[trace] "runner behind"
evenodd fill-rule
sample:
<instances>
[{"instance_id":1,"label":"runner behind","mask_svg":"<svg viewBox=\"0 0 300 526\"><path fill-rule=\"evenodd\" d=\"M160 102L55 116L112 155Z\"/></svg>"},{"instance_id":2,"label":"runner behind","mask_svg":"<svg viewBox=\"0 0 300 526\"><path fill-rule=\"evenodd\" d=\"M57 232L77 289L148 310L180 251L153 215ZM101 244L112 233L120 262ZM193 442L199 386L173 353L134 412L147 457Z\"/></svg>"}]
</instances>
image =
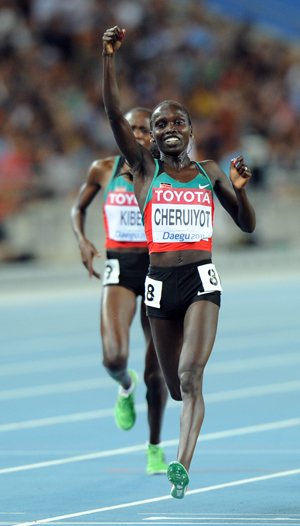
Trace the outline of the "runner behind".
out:
<instances>
[{"instance_id":1,"label":"runner behind","mask_svg":"<svg viewBox=\"0 0 300 526\"><path fill-rule=\"evenodd\" d=\"M134 195L132 182L119 174L129 170L124 157L118 156L95 161L90 168L87 183L81 187L71 212L71 223L80 248L82 260L88 271L90 278L94 277L100 279L100 274L93 268L93 257L101 257L95 246L85 237L84 226L87 209L99 191L103 190L104 204L104 221L106 232L106 244L107 256L104 274L101 310L101 332L103 351L103 364L109 375L120 385L115 410L115 418L119 427L124 430L129 430L133 427L136 417L134 398L138 377L136 372L127 368L129 353L129 332L136 310L138 295L144 296L144 284L149 264L148 249L140 212ZM161 430L163 415L167 397L165 382L158 363L143 299L142 298L140 316L146 345L144 378L147 390L148 421L150 433L147 449L147 465L146 470L147 474L166 473L167 467L161 441ZM135 108L126 114L126 120L138 143L145 148L150 146L149 122L151 111L144 108Z\"/></svg>"}]
</instances>

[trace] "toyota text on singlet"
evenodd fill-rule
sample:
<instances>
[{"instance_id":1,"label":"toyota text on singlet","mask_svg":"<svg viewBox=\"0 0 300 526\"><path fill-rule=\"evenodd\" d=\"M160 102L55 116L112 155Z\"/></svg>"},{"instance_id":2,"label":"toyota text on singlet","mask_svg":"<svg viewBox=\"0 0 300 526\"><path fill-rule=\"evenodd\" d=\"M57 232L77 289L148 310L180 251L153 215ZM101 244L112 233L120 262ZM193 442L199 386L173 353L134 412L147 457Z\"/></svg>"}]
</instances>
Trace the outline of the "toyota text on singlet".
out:
<instances>
[{"instance_id":1,"label":"toyota text on singlet","mask_svg":"<svg viewBox=\"0 0 300 526\"><path fill-rule=\"evenodd\" d=\"M214 204L213 201L213 187L207 174L199 164L195 162L199 172L193 180L182 183L175 180L164 171L163 162L155 160L157 168L145 202L143 217L148 245L150 254L154 252L163 252L185 250L189 249L211 251L212 243Z\"/></svg>"},{"instance_id":2,"label":"toyota text on singlet","mask_svg":"<svg viewBox=\"0 0 300 526\"><path fill-rule=\"evenodd\" d=\"M104 194L104 204L103 209L106 234L105 248L140 247L146 247L147 243L141 214L134 193L132 184L122 176L117 176L124 163L124 157L117 156L116 161L111 179L107 188Z\"/></svg>"}]
</instances>

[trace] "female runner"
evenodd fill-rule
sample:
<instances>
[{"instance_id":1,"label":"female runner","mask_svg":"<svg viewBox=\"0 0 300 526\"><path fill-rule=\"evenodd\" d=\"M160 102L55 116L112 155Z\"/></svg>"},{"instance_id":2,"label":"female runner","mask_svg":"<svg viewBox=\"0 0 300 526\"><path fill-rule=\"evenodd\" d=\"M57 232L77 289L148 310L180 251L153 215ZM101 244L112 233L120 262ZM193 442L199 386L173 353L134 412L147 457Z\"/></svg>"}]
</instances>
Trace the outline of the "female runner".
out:
<instances>
[{"instance_id":1,"label":"female runner","mask_svg":"<svg viewBox=\"0 0 300 526\"><path fill-rule=\"evenodd\" d=\"M91 166L87 182L81 187L71 212L72 227L77 238L83 263L89 271L89 275L100 279L100 274L93 268L93 258L99 256L97 249L86 237L84 229L85 219L88 207L99 192L103 191L103 207L106 236L107 259L103 279L103 286L101 310L101 331L103 351L103 363L108 373L120 386L115 407L115 418L119 427L124 430L129 430L134 426L136 415L134 399L137 380L137 373L127 367L129 356L129 332L136 310L137 296L144 296L144 284L149 264L149 255L140 212L133 191L132 183L120 175L129 169L123 157L117 156L95 161ZM155 351L149 323L144 302L142 302L140 314L146 345L144 378L147 390L148 421L150 434L146 451L147 459L146 474L167 473L167 467L160 437L163 415L167 397L167 391ZM135 108L124 115L137 141L147 149L150 145L150 117L151 111L145 108Z\"/></svg>"},{"instance_id":2,"label":"female runner","mask_svg":"<svg viewBox=\"0 0 300 526\"><path fill-rule=\"evenodd\" d=\"M216 334L220 303L221 287L219 276L211 258L213 215L213 193L217 196L221 204L227 211L241 230L250 233L255 229L255 213L246 195L245 187L251 176L251 172L241 156L230 162L230 180L214 161L209 160L196 163L190 160L187 152L190 138L193 134L189 113L181 104L168 100L161 103L153 110L150 122L151 141L159 154L154 156L145 148L137 142L129 125L122 113L115 71L115 54L121 45L126 30L116 26L104 32L103 41L104 75L103 84L103 94L106 111L117 143L131 168L136 198L143 216L150 256L150 266L145 285L145 302L158 357L171 397L183 401L180 420L180 436L177 459L169 464L167 476L172 485L171 494L174 498L183 498L189 481L188 472L204 416L204 404L202 390L203 372L212 350Z\"/></svg>"}]
</instances>

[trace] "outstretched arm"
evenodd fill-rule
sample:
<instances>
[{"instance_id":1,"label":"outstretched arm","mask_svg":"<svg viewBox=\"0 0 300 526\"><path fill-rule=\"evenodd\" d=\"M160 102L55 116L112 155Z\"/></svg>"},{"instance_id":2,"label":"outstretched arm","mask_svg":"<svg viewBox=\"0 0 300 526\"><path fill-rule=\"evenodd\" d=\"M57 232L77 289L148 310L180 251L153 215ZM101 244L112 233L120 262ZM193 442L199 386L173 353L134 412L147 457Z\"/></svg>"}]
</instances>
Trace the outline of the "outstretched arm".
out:
<instances>
[{"instance_id":1,"label":"outstretched arm","mask_svg":"<svg viewBox=\"0 0 300 526\"><path fill-rule=\"evenodd\" d=\"M105 31L103 38L103 98L106 112L109 119L112 130L117 143L121 151L129 164L134 171L140 171L143 164L145 155L150 155L148 151L137 142L133 132L128 122L123 115L121 109L121 105L115 70L115 53L120 47L125 33L125 29L122 30L118 25Z\"/></svg>"},{"instance_id":2,"label":"outstretched arm","mask_svg":"<svg viewBox=\"0 0 300 526\"><path fill-rule=\"evenodd\" d=\"M212 179L215 192L221 204L231 216L237 225L245 232L250 233L254 231L256 225L255 212L246 194L246 185L252 176L251 171L246 165L242 155L231 161L230 168L230 183L227 176L219 167L215 162L209 160L207 167L204 162L202 166L206 169L208 174Z\"/></svg>"},{"instance_id":3,"label":"outstretched arm","mask_svg":"<svg viewBox=\"0 0 300 526\"><path fill-rule=\"evenodd\" d=\"M99 169L96 162L92 164L89 173L88 181L80 189L71 210L71 222L73 230L77 239L79 248L81 252L82 261L89 273L91 279L93 275L99 279L101 278L100 274L95 271L93 267L93 257L101 257L96 248L85 236L84 228L87 209L101 188L97 180Z\"/></svg>"}]
</instances>

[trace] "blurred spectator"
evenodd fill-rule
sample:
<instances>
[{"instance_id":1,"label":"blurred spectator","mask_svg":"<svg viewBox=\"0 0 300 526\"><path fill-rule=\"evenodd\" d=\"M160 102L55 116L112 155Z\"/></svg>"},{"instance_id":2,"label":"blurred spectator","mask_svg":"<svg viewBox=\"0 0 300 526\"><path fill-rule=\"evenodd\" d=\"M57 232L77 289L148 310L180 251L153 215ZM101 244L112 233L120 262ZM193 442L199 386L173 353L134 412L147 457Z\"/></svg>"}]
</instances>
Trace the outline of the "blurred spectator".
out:
<instances>
[{"instance_id":1,"label":"blurred spectator","mask_svg":"<svg viewBox=\"0 0 300 526\"><path fill-rule=\"evenodd\" d=\"M101 45L103 30L118 23L130 30L130 38L126 43L126 68L123 68L124 55L121 48L118 62L124 110L139 105L152 107L165 98L178 100L189 108L195 128L193 151L197 150L197 159L212 158L224 165L226 160L242 149L253 169L253 190L273 186L274 181L287 191L290 184L300 192L300 52L259 33L251 25L235 23L211 14L200 0L120 0L113 2L106 0L0 0L0 220L17 211L29 200L70 195L85 180L88 167L93 160L116 153L116 147L103 110L101 87L102 72Z\"/></svg>"}]
</instances>

